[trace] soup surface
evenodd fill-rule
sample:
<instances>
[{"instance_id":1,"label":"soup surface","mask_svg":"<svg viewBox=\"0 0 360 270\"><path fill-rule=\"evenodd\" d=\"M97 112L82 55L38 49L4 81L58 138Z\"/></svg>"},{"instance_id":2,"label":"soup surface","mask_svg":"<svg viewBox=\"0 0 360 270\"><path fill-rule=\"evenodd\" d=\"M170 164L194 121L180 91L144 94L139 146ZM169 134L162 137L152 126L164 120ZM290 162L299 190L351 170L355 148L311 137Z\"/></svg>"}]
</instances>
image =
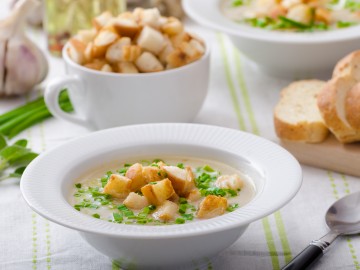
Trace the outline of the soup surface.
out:
<instances>
[{"instance_id":1,"label":"soup surface","mask_svg":"<svg viewBox=\"0 0 360 270\"><path fill-rule=\"evenodd\" d=\"M321 31L333 29L346 28L360 23L360 2L356 0L222 0L221 5L221 9L225 16L237 22L248 24L252 26L271 30L275 30L299 32L304 32Z\"/></svg>"},{"instance_id":2,"label":"soup surface","mask_svg":"<svg viewBox=\"0 0 360 270\"><path fill-rule=\"evenodd\" d=\"M225 164L213 161L200 159L179 157L170 157L163 160L158 159L150 161L144 160L130 160L118 167L114 167L107 171L103 167L78 179L71 192L70 202L76 210L91 216L114 223L158 225L169 224L181 224L201 219L207 219L231 212L249 202L255 195L255 185L249 177L241 172Z\"/></svg>"}]
</instances>

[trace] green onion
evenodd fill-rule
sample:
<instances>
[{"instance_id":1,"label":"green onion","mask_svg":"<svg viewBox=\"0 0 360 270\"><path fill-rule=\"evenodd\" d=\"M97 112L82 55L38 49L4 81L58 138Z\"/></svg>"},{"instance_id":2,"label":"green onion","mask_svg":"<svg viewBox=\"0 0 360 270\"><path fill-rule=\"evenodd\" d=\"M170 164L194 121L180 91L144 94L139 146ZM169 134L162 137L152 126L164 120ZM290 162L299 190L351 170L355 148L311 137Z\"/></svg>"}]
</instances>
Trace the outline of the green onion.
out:
<instances>
[{"instance_id":1,"label":"green onion","mask_svg":"<svg viewBox=\"0 0 360 270\"><path fill-rule=\"evenodd\" d=\"M100 217L100 215L96 213L92 215L94 217L99 219Z\"/></svg>"},{"instance_id":2,"label":"green onion","mask_svg":"<svg viewBox=\"0 0 360 270\"><path fill-rule=\"evenodd\" d=\"M0 133L10 138L14 137L27 128L52 116L45 104L43 96L38 99L5 113L2 115L0 115ZM73 110L73 108L70 102L67 91L63 90L59 96L59 105L64 111L69 112Z\"/></svg>"},{"instance_id":3,"label":"green onion","mask_svg":"<svg viewBox=\"0 0 360 270\"><path fill-rule=\"evenodd\" d=\"M192 214L183 214L181 215L184 219L189 220L193 220L194 219L194 215Z\"/></svg>"},{"instance_id":4,"label":"green onion","mask_svg":"<svg viewBox=\"0 0 360 270\"><path fill-rule=\"evenodd\" d=\"M79 189L80 188L82 187L81 183L77 183L76 185L75 183L75 187Z\"/></svg>"},{"instance_id":5,"label":"green onion","mask_svg":"<svg viewBox=\"0 0 360 270\"><path fill-rule=\"evenodd\" d=\"M236 7L240 6L244 4L243 1L244 0L233 0L231 5L234 7Z\"/></svg>"},{"instance_id":6,"label":"green onion","mask_svg":"<svg viewBox=\"0 0 360 270\"><path fill-rule=\"evenodd\" d=\"M184 169L184 164L182 163L178 163L177 166L179 168Z\"/></svg>"},{"instance_id":7,"label":"green onion","mask_svg":"<svg viewBox=\"0 0 360 270\"><path fill-rule=\"evenodd\" d=\"M234 203L236 204L229 205L226 210L229 212L232 212L238 208L239 208L239 204L238 203Z\"/></svg>"},{"instance_id":8,"label":"green onion","mask_svg":"<svg viewBox=\"0 0 360 270\"><path fill-rule=\"evenodd\" d=\"M119 223L121 223L123 220L123 215L122 215L118 213L113 213L114 222L115 221Z\"/></svg>"},{"instance_id":9,"label":"green onion","mask_svg":"<svg viewBox=\"0 0 360 270\"><path fill-rule=\"evenodd\" d=\"M346 28L354 25L355 24L357 23L352 22L338 21L337 23L337 27L340 28Z\"/></svg>"},{"instance_id":10,"label":"green onion","mask_svg":"<svg viewBox=\"0 0 360 270\"><path fill-rule=\"evenodd\" d=\"M185 219L181 218L176 218L175 223L178 224L184 224L185 223Z\"/></svg>"},{"instance_id":11,"label":"green onion","mask_svg":"<svg viewBox=\"0 0 360 270\"><path fill-rule=\"evenodd\" d=\"M283 16L279 16L278 18L284 22L295 28L305 29L309 28L309 25L304 24L300 22L293 20Z\"/></svg>"}]
</instances>

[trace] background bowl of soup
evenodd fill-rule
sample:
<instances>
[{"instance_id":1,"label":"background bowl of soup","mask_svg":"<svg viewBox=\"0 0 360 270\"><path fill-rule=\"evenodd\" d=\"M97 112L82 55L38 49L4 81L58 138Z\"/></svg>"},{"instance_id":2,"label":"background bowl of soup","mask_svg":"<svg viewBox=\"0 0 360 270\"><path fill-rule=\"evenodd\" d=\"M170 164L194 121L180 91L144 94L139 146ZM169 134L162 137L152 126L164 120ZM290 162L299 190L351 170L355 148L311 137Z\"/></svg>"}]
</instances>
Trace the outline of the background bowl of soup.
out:
<instances>
[{"instance_id":1,"label":"background bowl of soup","mask_svg":"<svg viewBox=\"0 0 360 270\"><path fill-rule=\"evenodd\" d=\"M192 124L148 124L122 127L100 131L74 140L43 154L28 166L21 181L21 191L26 201L32 209L50 221L75 230L94 248L114 260L122 261L139 268L148 267L163 267L168 268L183 265L189 267L195 263L200 266L205 258L211 258L235 242L244 232L250 223L260 219L276 211L292 199L299 189L302 181L301 168L296 160L283 148L265 139L236 130L212 126ZM140 160L151 157L167 160L173 157L188 157L205 162L210 159L215 167L220 163L235 169L245 175L253 187L250 201L233 211L210 219L203 219L183 224L159 225L119 224L96 218L76 210L71 201L74 187L84 175L88 175L101 169L105 171L116 164L120 165L129 160Z\"/></svg>"},{"instance_id":2,"label":"background bowl of soup","mask_svg":"<svg viewBox=\"0 0 360 270\"><path fill-rule=\"evenodd\" d=\"M355 24L350 26L344 17L344 21L338 21L344 28L330 27L326 30L320 29L305 29L306 23L299 24L305 28L301 32L273 30L268 27L263 28L251 26L256 24L266 23L262 22L241 23L234 20L234 14L230 12L232 0L200 0L196 1L184 0L184 9L191 18L202 25L214 30L222 32L228 35L236 47L247 57L256 63L265 72L275 76L293 79L329 75L335 64L344 56L352 51L359 49L360 37L359 33L360 26ZM239 1L242 2L252 2L250 1Z\"/></svg>"}]
</instances>

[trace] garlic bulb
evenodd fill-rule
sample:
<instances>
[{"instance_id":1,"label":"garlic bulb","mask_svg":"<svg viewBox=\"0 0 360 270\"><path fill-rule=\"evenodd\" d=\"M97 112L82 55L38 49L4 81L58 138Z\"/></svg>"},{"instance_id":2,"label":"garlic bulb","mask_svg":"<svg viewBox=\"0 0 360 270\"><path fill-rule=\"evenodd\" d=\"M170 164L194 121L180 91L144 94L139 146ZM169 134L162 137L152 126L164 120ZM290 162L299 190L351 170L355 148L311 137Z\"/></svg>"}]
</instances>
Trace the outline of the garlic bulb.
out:
<instances>
[{"instance_id":1,"label":"garlic bulb","mask_svg":"<svg viewBox=\"0 0 360 270\"><path fill-rule=\"evenodd\" d=\"M19 0L9 17L2 21L0 21L0 96L9 96L23 94L31 91L34 86L42 81L46 77L48 69L47 59L43 53L31 40L26 37L25 32L26 19L28 15L39 3L37 0Z\"/></svg>"},{"instance_id":2,"label":"garlic bulb","mask_svg":"<svg viewBox=\"0 0 360 270\"><path fill-rule=\"evenodd\" d=\"M41 2L41 4L36 7L28 14L27 18L27 22L32 25L35 26L41 26L43 22L43 12L44 4L42 0L40 0ZM13 0L13 2L11 4L11 8L15 8L14 7L19 0Z\"/></svg>"}]
</instances>

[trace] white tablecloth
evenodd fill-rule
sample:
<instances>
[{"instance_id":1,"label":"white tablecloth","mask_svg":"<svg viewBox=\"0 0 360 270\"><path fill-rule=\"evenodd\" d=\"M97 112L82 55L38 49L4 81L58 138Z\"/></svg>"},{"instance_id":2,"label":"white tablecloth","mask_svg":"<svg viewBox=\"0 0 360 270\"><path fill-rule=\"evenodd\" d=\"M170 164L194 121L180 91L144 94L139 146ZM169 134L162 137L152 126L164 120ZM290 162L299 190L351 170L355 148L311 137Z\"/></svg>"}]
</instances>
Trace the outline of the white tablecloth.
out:
<instances>
[{"instance_id":1,"label":"white tablecloth","mask_svg":"<svg viewBox=\"0 0 360 270\"><path fill-rule=\"evenodd\" d=\"M303 165L304 181L300 191L292 201L279 211L250 225L247 231L236 243L209 262L208 269L224 270L247 269L279 269L287 263L311 241L324 235L328 231L324 219L324 214L328 207L338 198L360 189L360 179ZM272 111L278 99L280 89L291 82L270 77L262 73L232 46L226 36L212 32L188 22L188 27L205 37L212 47L211 76L209 93L204 105L194 122L221 126L248 131L272 140L276 139L273 126ZM20 193L18 179L0 182L0 270L51 269L82 269L86 270L97 269L120 269L122 266L117 265L85 243L76 232L48 221L32 211L26 204ZM89 133L86 129L60 120L50 119L20 134L17 138L27 138L35 151L42 152L51 149L73 138ZM337 269L360 269L359 259L360 253L360 236L338 238L337 242L312 269L326 270ZM51 70L47 80L65 73L62 60L49 56ZM27 101L26 98L0 100L0 114ZM29 30L31 37L45 49L45 39L41 32ZM6 11L5 0L0 1L0 14L4 15ZM41 93L35 91L28 99L34 98ZM34 185L38 184L34 178Z\"/></svg>"}]
</instances>

